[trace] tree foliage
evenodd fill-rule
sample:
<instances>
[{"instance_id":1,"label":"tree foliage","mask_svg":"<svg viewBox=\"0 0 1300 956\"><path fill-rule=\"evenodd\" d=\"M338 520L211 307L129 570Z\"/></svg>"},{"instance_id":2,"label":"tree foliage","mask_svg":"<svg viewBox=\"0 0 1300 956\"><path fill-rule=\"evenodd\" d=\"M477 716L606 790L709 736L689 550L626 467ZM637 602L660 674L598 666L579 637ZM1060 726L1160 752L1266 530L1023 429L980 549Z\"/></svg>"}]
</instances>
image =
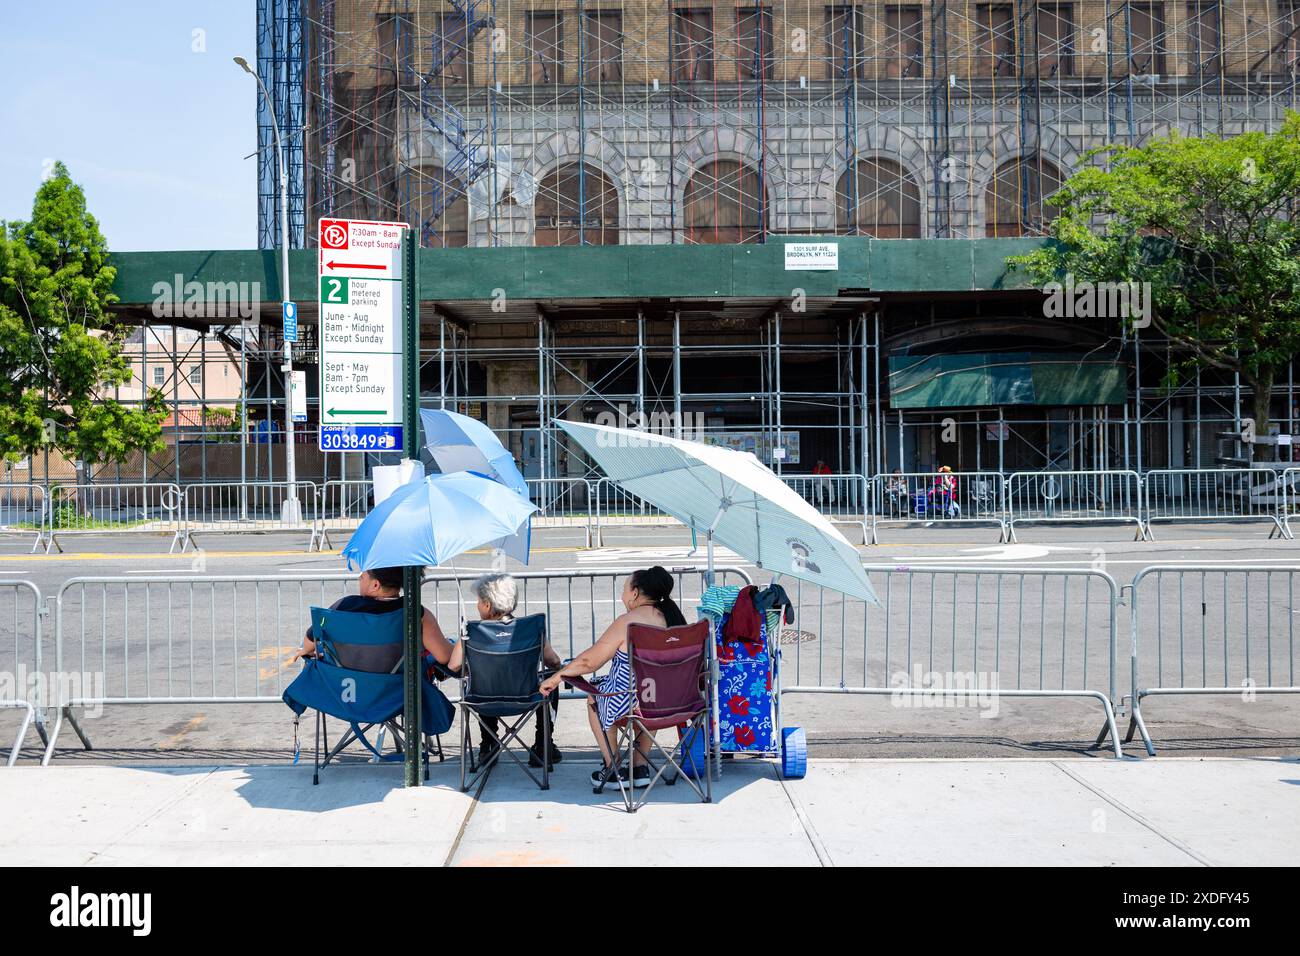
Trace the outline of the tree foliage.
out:
<instances>
[{"instance_id":1,"label":"tree foliage","mask_svg":"<svg viewBox=\"0 0 1300 956\"><path fill-rule=\"evenodd\" d=\"M88 213L83 190L72 181L65 166L58 162L36 193L30 221L0 222L0 454L12 461L47 446L88 462L121 460L133 452L161 450L161 423L164 413L162 394L152 389L142 406L129 407L110 397L114 386L129 384L133 375L122 350L125 334L107 307L116 301L111 289L115 276L105 240L94 217Z\"/></svg>"},{"instance_id":2,"label":"tree foliage","mask_svg":"<svg viewBox=\"0 0 1300 956\"><path fill-rule=\"evenodd\" d=\"M1153 324L1189 356L1173 375L1199 367L1238 373L1253 391L1256 433L1266 433L1272 390L1278 375L1300 352L1300 113L1290 112L1276 133L1250 132L1230 137L1185 138L1176 134L1134 148L1110 147L1093 153L1107 155L1107 166L1088 166L1075 173L1050 200L1060 211L1051 228L1056 244L1010 261L1043 284L1072 275L1076 281L1150 283Z\"/></svg>"}]
</instances>

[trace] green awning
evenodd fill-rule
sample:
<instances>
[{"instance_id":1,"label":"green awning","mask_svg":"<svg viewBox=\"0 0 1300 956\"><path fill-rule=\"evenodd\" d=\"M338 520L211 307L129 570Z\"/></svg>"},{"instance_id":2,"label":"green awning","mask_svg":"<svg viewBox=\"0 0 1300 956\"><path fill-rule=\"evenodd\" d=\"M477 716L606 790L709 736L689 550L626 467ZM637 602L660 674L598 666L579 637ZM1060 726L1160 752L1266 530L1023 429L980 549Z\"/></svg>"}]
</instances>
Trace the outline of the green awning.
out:
<instances>
[{"instance_id":1,"label":"green awning","mask_svg":"<svg viewBox=\"0 0 1300 956\"><path fill-rule=\"evenodd\" d=\"M940 408L1015 405L1066 406L1123 404L1125 397L1125 369L1116 355L1010 352L949 355L909 355L889 357L890 402L893 408Z\"/></svg>"}]
</instances>

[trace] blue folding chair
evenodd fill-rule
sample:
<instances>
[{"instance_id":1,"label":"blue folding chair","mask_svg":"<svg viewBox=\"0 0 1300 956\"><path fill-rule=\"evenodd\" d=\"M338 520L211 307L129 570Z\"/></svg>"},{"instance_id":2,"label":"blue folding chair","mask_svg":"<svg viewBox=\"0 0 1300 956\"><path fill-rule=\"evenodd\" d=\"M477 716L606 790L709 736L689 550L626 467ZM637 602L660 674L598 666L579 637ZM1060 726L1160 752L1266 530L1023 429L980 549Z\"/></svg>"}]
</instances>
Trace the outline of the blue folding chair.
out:
<instances>
[{"instance_id":1,"label":"blue folding chair","mask_svg":"<svg viewBox=\"0 0 1300 956\"><path fill-rule=\"evenodd\" d=\"M317 648L317 657L305 660L303 669L283 693L283 699L299 718L309 708L317 710L313 784L319 784L319 772L355 740L378 759L383 759L380 750L365 736L375 726L390 728L400 754L408 743L400 718L404 708L404 680L401 672L404 640L403 614L394 612L375 614L311 607L312 638ZM444 695L422 674L422 758L428 780L428 737L444 734L453 722L454 708ZM345 722L349 728L331 749L323 727L325 714ZM321 743L325 745L325 759L321 760Z\"/></svg>"},{"instance_id":2,"label":"blue folding chair","mask_svg":"<svg viewBox=\"0 0 1300 956\"><path fill-rule=\"evenodd\" d=\"M540 781L508 745L512 742L523 744L518 735L521 729L540 709L542 718L542 754L549 754L551 737L549 700L539 693L546 633L545 615L540 613L505 621L477 621L468 623L461 677L461 789L466 792L481 779L503 754L509 755L541 790L549 789L549 759L542 759L542 775ZM497 747L481 765L473 766L469 727L471 714L478 723L484 740L493 739ZM483 717L516 718L500 736L483 721ZM475 775L467 782L467 770Z\"/></svg>"}]
</instances>

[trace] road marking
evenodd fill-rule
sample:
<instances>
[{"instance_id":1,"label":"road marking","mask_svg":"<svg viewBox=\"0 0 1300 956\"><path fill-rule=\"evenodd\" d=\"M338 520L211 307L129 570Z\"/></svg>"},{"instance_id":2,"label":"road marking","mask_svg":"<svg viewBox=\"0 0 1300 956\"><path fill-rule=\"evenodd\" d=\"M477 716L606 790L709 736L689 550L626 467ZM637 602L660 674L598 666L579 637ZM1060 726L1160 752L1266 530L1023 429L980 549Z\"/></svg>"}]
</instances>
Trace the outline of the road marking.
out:
<instances>
[{"instance_id":1,"label":"road marking","mask_svg":"<svg viewBox=\"0 0 1300 956\"><path fill-rule=\"evenodd\" d=\"M85 552L46 555L40 554L0 554L0 562L57 562L146 560L150 561L173 560L180 562L193 561L194 552L174 554L142 552L138 553ZM263 557L301 557L304 552L299 550L250 551L224 551L204 550L203 554L209 559ZM544 548L532 547L531 554L562 554L587 551L577 545L564 547ZM341 549L318 552L321 556L341 556ZM491 555L490 549L479 549L465 553L471 555Z\"/></svg>"},{"instance_id":2,"label":"road marking","mask_svg":"<svg viewBox=\"0 0 1300 956\"><path fill-rule=\"evenodd\" d=\"M1156 557L1137 559L1112 558L1103 553L1092 559L1078 558L1047 559L1035 561L1035 565L1074 565L1087 568L1095 566L1099 568L1110 565L1160 565L1166 567L1179 567L1198 568L1207 565L1257 564L1300 565L1300 555L1288 558L1258 558L1222 559L1210 554L1202 561L1163 561ZM919 556L895 556L892 563L904 563L922 565L943 565L972 560L968 558ZM883 570L882 562L866 562L869 568Z\"/></svg>"},{"instance_id":3,"label":"road marking","mask_svg":"<svg viewBox=\"0 0 1300 956\"><path fill-rule=\"evenodd\" d=\"M198 729L206 720L206 716L201 714L191 718L181 730L177 733L159 743L158 749L171 749L177 747L185 736L191 732Z\"/></svg>"}]
</instances>

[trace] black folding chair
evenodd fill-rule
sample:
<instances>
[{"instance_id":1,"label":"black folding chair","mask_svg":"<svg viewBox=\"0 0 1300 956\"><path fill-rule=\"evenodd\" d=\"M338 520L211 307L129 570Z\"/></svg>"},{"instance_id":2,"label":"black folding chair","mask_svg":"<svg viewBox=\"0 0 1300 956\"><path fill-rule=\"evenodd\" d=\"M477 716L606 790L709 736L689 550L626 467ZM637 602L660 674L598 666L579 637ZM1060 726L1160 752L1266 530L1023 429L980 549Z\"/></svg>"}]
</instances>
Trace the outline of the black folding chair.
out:
<instances>
[{"instance_id":1,"label":"black folding chair","mask_svg":"<svg viewBox=\"0 0 1300 956\"><path fill-rule=\"evenodd\" d=\"M551 733L549 701L539 692L542 670L542 655L546 641L545 614L534 614L507 621L478 621L467 624L461 680L461 790L473 788L505 753L543 790L549 790L549 759L542 759L542 775L540 780L509 745L514 742L528 752L518 734L541 708L543 755L549 754ZM484 739L494 740L496 747L481 765L474 765L469 727L471 714L477 722ZM500 735L485 721L485 717L500 718L505 729ZM467 772L474 775L467 782Z\"/></svg>"}]
</instances>

